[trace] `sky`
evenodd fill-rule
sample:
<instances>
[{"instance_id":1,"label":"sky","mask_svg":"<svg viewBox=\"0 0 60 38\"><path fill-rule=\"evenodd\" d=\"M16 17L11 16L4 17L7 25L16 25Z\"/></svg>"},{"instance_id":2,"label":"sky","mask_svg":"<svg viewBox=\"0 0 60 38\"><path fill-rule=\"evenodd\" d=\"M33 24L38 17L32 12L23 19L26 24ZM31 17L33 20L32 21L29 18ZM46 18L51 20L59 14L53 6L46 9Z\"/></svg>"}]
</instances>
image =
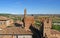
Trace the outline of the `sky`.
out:
<instances>
[{"instance_id":1,"label":"sky","mask_svg":"<svg viewBox=\"0 0 60 38\"><path fill-rule=\"evenodd\" d=\"M0 0L0 13L7 14L24 14L24 10L26 7L27 13L28 14L60 14L60 0Z\"/></svg>"}]
</instances>

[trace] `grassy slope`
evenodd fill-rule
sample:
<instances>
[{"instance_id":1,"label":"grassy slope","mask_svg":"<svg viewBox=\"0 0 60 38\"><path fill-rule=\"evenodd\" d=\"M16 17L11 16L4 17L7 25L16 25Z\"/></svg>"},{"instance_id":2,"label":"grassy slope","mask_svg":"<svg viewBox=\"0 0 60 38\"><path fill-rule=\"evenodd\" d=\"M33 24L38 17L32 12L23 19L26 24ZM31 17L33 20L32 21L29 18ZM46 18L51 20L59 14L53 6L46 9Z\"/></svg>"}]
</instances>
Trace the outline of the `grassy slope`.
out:
<instances>
[{"instance_id":1,"label":"grassy slope","mask_svg":"<svg viewBox=\"0 0 60 38\"><path fill-rule=\"evenodd\" d=\"M60 31L60 25L53 25L52 28L53 29Z\"/></svg>"}]
</instances>

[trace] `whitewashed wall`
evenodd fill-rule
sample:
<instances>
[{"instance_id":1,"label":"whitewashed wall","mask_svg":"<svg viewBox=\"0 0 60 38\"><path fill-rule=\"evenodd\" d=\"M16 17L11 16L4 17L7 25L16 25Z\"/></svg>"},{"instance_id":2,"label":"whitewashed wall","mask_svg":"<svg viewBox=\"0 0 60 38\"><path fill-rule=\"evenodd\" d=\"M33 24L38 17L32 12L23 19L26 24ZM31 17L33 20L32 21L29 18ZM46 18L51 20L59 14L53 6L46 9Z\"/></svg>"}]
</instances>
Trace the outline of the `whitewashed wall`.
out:
<instances>
[{"instance_id":1,"label":"whitewashed wall","mask_svg":"<svg viewBox=\"0 0 60 38\"><path fill-rule=\"evenodd\" d=\"M18 38L32 38L32 35L18 35Z\"/></svg>"},{"instance_id":2,"label":"whitewashed wall","mask_svg":"<svg viewBox=\"0 0 60 38\"><path fill-rule=\"evenodd\" d=\"M9 22L11 21L7 20L6 22L6 26L9 26Z\"/></svg>"},{"instance_id":3,"label":"whitewashed wall","mask_svg":"<svg viewBox=\"0 0 60 38\"><path fill-rule=\"evenodd\" d=\"M14 36L10 35L0 35L0 38L7 38L5 37L10 38L32 38L32 35L12 35Z\"/></svg>"}]
</instances>

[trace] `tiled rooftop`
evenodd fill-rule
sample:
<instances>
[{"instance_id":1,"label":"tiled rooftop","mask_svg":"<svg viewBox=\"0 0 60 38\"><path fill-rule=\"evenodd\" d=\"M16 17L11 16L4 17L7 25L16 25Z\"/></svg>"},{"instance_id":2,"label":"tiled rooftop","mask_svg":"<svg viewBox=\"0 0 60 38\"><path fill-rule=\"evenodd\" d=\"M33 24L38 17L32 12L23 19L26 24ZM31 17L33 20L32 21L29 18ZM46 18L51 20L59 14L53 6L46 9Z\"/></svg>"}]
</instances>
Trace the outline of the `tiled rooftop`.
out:
<instances>
[{"instance_id":1,"label":"tiled rooftop","mask_svg":"<svg viewBox=\"0 0 60 38\"><path fill-rule=\"evenodd\" d=\"M31 31L27 31L23 28L15 27L10 27L8 28L7 28L0 30L0 34L20 34L18 35L25 34L32 34L32 32Z\"/></svg>"},{"instance_id":2,"label":"tiled rooftop","mask_svg":"<svg viewBox=\"0 0 60 38\"><path fill-rule=\"evenodd\" d=\"M0 16L0 20L4 21L2 20L8 20L9 18L2 16Z\"/></svg>"},{"instance_id":3,"label":"tiled rooftop","mask_svg":"<svg viewBox=\"0 0 60 38\"><path fill-rule=\"evenodd\" d=\"M51 30L51 34L60 34L60 32L56 30Z\"/></svg>"}]
</instances>

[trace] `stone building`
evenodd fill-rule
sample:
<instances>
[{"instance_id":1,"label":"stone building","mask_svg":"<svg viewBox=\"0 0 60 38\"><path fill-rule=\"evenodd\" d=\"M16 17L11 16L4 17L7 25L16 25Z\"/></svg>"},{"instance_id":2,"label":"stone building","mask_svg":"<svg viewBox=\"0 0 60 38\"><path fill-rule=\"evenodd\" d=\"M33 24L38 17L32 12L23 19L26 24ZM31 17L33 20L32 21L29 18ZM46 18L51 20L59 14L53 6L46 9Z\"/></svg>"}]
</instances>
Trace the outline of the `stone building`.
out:
<instances>
[{"instance_id":1,"label":"stone building","mask_svg":"<svg viewBox=\"0 0 60 38\"><path fill-rule=\"evenodd\" d=\"M13 20L6 17L0 16L0 28L6 28L7 26L11 26L13 24Z\"/></svg>"},{"instance_id":2,"label":"stone building","mask_svg":"<svg viewBox=\"0 0 60 38\"><path fill-rule=\"evenodd\" d=\"M26 27L24 27L26 30L30 30L29 27L34 24L34 17L32 16L27 16L26 13L26 8L24 11L24 26Z\"/></svg>"},{"instance_id":3,"label":"stone building","mask_svg":"<svg viewBox=\"0 0 60 38\"><path fill-rule=\"evenodd\" d=\"M17 27L9 27L11 28L6 28L2 30L0 30L0 38L32 38L32 32L30 31L26 31L25 29Z\"/></svg>"},{"instance_id":4,"label":"stone building","mask_svg":"<svg viewBox=\"0 0 60 38\"><path fill-rule=\"evenodd\" d=\"M43 29L44 27L43 32L43 37L50 37L51 32L50 34L50 32L52 24L52 19L50 18L44 18L44 21L43 22L44 24Z\"/></svg>"},{"instance_id":5,"label":"stone building","mask_svg":"<svg viewBox=\"0 0 60 38\"><path fill-rule=\"evenodd\" d=\"M51 29L52 27L52 18L45 18L41 19L41 22L43 22L43 37L48 38L60 38L60 32L56 30Z\"/></svg>"}]
</instances>

